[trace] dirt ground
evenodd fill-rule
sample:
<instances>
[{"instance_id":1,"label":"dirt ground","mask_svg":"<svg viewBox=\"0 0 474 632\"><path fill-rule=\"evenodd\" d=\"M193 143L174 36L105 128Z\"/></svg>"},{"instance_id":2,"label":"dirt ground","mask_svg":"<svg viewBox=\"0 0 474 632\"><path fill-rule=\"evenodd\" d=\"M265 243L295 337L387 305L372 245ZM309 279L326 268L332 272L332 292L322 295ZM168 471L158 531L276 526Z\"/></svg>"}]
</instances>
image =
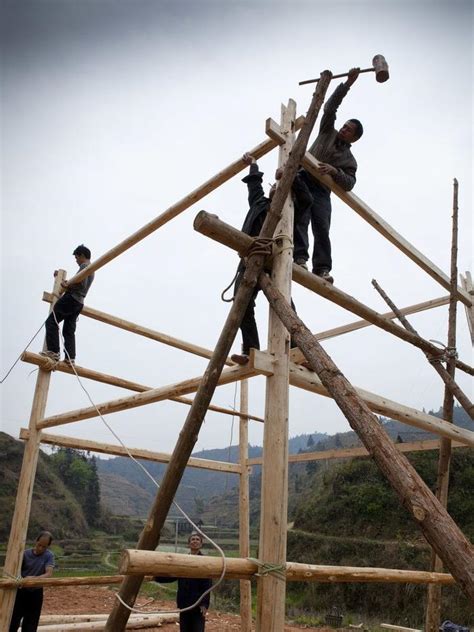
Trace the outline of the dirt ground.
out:
<instances>
[{"instance_id":1,"label":"dirt ground","mask_svg":"<svg viewBox=\"0 0 474 632\"><path fill-rule=\"evenodd\" d=\"M44 601L42 615L53 614L88 614L109 613L114 602L114 592L105 587L57 587L44 591ZM240 620L239 616L209 611L206 626L206 632L222 632L240 630ZM155 611L161 609L171 609L175 607L174 602L156 601L144 610ZM177 632L179 624L165 624L158 628L147 628L147 632ZM303 629L308 630L317 630L321 632L328 630L335 631L329 628L313 628L302 626L287 625L284 632L299 632ZM146 598L140 598L136 604L141 605L146 602Z\"/></svg>"}]
</instances>

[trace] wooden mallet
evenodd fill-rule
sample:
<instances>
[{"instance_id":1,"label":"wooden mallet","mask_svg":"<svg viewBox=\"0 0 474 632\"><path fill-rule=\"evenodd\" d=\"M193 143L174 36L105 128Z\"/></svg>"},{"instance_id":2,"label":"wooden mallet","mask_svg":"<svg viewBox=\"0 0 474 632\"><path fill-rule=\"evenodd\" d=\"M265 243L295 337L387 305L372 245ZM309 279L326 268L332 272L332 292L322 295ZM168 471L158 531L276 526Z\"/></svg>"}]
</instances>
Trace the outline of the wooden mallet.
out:
<instances>
[{"instance_id":1,"label":"wooden mallet","mask_svg":"<svg viewBox=\"0 0 474 632\"><path fill-rule=\"evenodd\" d=\"M389 74L388 65L383 55L378 54L373 57L372 63L372 67L360 70L360 73L375 72L376 82L383 83L389 79ZM299 82L299 85L307 84L319 81L319 78L315 79L307 80ZM342 74L334 75L333 78L347 77L349 73L344 73Z\"/></svg>"}]
</instances>

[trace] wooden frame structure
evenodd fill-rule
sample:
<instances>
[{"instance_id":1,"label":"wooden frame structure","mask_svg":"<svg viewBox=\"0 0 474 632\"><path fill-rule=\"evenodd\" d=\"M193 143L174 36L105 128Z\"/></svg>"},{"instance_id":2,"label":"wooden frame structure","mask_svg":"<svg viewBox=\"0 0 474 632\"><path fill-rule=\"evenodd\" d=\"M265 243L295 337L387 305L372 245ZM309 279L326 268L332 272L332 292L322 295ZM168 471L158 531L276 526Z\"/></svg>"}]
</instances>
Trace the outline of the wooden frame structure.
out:
<instances>
[{"instance_id":1,"label":"wooden frame structure","mask_svg":"<svg viewBox=\"0 0 474 632\"><path fill-rule=\"evenodd\" d=\"M168 464L178 484L185 466L239 474L240 479L239 518L241 559L229 561L228 577L241 580L241 630L251 631L250 578L256 575L259 567L249 560L249 477L252 464L262 464L262 504L259 554L262 561L283 568L287 580L334 581L396 581L443 584L459 581L468 595L474 590L474 577L467 571L462 578L441 573L379 569L348 569L292 564L286 561L288 463L322 459L349 458L373 454L372 446L288 456L288 401L290 384L321 395L335 397L333 391L316 373L301 366L307 354L300 349L289 350L289 333L271 303L268 351L252 352L249 364L243 367L232 365L222 344L213 351L88 307L83 308L83 315L101 322L211 360L210 367L219 349L223 358L214 384L241 383L240 412L208 404L196 404L204 385L209 381L208 373L179 383L156 388L77 366L78 376L126 389L136 394L98 404L101 414L107 414L168 399L191 407L180 441L187 441L186 447L178 446L172 454L156 453L138 448L130 449L134 457ZM315 334L313 340L324 340L370 326L377 326L432 355L440 354L437 347L395 324L393 312L379 314L335 287L292 264L292 201L288 194L295 171L300 163L389 241L442 286L451 291L449 295L407 307L400 311L406 315L446 305L450 298L464 303L472 336L473 291L470 273L461 278L462 285L453 287L449 278L356 195L342 191L329 177L318 175L316 160L304 149L331 77L323 72L307 116L296 118L296 104L291 99L287 107L283 106L280 126L269 118L266 124L268 138L248 151L257 159L279 146L279 165L285 169L270 212L280 205L271 233L277 246L272 265L272 285L286 300L291 295L291 279L362 318L350 324ZM26 352L22 359L39 367L29 426L20 432L25 448L5 566L6 578L0 580L0 629L7 629L17 585L11 578L18 575L25 543L40 443L83 449L106 454L124 455L123 448L102 443L47 434L46 429L98 416L95 408L85 408L47 417L45 412L51 375L49 361L37 354ZM188 422L199 413L202 417L207 409L240 417L239 462L235 464L188 457L198 436L189 437ZM143 533L137 552L127 551L120 570L125 576L139 578L125 596L129 604L133 604L143 576L148 573L219 576L220 562L217 558L195 559L193 569L177 555L167 555L164 568L162 555L145 549L155 549L152 540L143 541ZM78 281L102 267L184 211L246 167L243 159L238 159L129 237L97 259L86 269L75 275L71 280ZM436 434L453 447L474 446L474 433L454 426L450 423L361 389L355 389L355 396L369 409ZM264 573L258 579L257 629L273 632L284 630L285 581L275 573ZM250 238L202 211L196 218L195 229L242 253L249 245ZM265 419L248 413L248 379L258 375L267 376ZM265 422L263 456L257 459L248 459L248 422ZM101 578L76 578L23 581L29 585L49 585L113 583L123 582L123 575ZM410 451L437 449L440 441L427 441L387 446L382 438L382 446L399 454ZM125 629L128 613L121 605L111 613L105 629L114 632ZM422 528L428 509L417 500L410 509ZM42 299L53 304L65 272L61 270L51 294L45 293ZM166 516L169 507L158 496L149 519L155 520L158 509ZM262 255L255 267L255 282L265 261ZM60 361L56 370L73 374L73 370ZM472 374L472 368L458 360L457 367ZM194 401L184 396L197 391ZM461 537L456 532L454 538L463 546ZM233 322L234 334L239 323ZM400 461L401 472L406 466Z\"/></svg>"}]
</instances>

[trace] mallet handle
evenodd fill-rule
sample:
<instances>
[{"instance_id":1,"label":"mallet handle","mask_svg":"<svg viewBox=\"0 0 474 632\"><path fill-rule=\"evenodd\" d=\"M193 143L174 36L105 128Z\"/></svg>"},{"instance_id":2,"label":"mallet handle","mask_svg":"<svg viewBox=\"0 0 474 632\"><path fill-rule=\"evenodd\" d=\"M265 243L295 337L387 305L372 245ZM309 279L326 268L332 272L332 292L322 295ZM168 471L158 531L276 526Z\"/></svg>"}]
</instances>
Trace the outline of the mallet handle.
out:
<instances>
[{"instance_id":1,"label":"mallet handle","mask_svg":"<svg viewBox=\"0 0 474 632\"><path fill-rule=\"evenodd\" d=\"M319 81L319 78L315 79L300 81L298 85L302 85L317 82ZM373 67L369 68L363 69L359 71L359 75L361 73L372 72L376 70L374 69L376 68ZM332 79L344 77L348 76L349 73L345 73L341 74L333 75Z\"/></svg>"}]
</instances>

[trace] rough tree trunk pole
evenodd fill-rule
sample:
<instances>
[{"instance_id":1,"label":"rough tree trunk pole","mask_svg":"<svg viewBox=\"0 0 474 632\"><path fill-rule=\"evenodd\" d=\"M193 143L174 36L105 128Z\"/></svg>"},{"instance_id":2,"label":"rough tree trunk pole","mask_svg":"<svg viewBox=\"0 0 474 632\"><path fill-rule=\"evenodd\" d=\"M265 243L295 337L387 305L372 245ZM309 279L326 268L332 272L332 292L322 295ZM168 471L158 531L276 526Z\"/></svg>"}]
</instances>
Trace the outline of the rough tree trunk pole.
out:
<instances>
[{"instance_id":1,"label":"rough tree trunk pole","mask_svg":"<svg viewBox=\"0 0 474 632\"><path fill-rule=\"evenodd\" d=\"M457 304L456 296L457 284L458 223L458 182L454 178L453 189L452 240L451 249L451 286L448 319L448 328L447 341L448 355L446 363L446 370L454 382L455 370L454 354L456 345L456 326ZM442 437L440 443L436 496L443 507L447 507L451 456L451 441ZM428 586L425 621L425 632L437 632L440 626L441 614L441 602L442 596L440 588L432 590ZM444 393L443 416L445 420L452 423L454 404L452 393L446 385ZM432 550L431 569L442 572L443 566L443 556L438 554L436 550Z\"/></svg>"},{"instance_id":2,"label":"rough tree trunk pole","mask_svg":"<svg viewBox=\"0 0 474 632\"><path fill-rule=\"evenodd\" d=\"M436 371L440 376L452 395L454 395L466 412L472 419L474 415L474 405L449 373L441 364L440 357L434 358L425 352L425 356ZM374 278L372 284L406 329L419 336L418 332L415 329L386 293L380 286Z\"/></svg>"},{"instance_id":3,"label":"rough tree trunk pole","mask_svg":"<svg viewBox=\"0 0 474 632\"><path fill-rule=\"evenodd\" d=\"M245 273L210 361L178 439L170 462L166 470L146 524L138 542L138 549L154 550L159 543L160 533L191 453L197 440L200 429L223 367L252 294L264 262L264 255L254 255L248 261ZM290 191L293 180L302 158L332 76L329 71L323 71L306 117L271 203L259 237L272 238L282 212L283 206ZM106 632L123 632L131 612L117 600L109 616L106 627ZM139 592L143 576L125 578L119 592L121 599L132 607Z\"/></svg>"},{"instance_id":4,"label":"rough tree trunk pole","mask_svg":"<svg viewBox=\"0 0 474 632\"><path fill-rule=\"evenodd\" d=\"M51 375L51 371L40 369L38 374L29 422L29 437L25 444L21 471L18 483L16 500L7 550L4 566L4 574L16 577L20 575L23 554L27 535L31 505L41 438L41 432L37 428L37 423L44 415L46 406ZM16 594L16 589L0 590L0 630L8 630L13 610ZM54 282L53 292L57 297L61 287L61 283L65 278L66 274L65 270L59 270ZM54 303L52 303L49 312L53 309ZM43 349L47 348L44 342Z\"/></svg>"},{"instance_id":5,"label":"rough tree trunk pole","mask_svg":"<svg viewBox=\"0 0 474 632\"><path fill-rule=\"evenodd\" d=\"M312 368L318 375L379 467L399 496L403 505L411 513L427 540L442 559L466 595L474 602L474 552L473 547L439 501L434 496L403 454L398 451L381 426L377 417L371 413L367 406L356 393L354 389L302 321L298 318L279 291L275 288L267 275L263 272L259 278L259 283L272 306L282 320Z\"/></svg>"}]
</instances>

